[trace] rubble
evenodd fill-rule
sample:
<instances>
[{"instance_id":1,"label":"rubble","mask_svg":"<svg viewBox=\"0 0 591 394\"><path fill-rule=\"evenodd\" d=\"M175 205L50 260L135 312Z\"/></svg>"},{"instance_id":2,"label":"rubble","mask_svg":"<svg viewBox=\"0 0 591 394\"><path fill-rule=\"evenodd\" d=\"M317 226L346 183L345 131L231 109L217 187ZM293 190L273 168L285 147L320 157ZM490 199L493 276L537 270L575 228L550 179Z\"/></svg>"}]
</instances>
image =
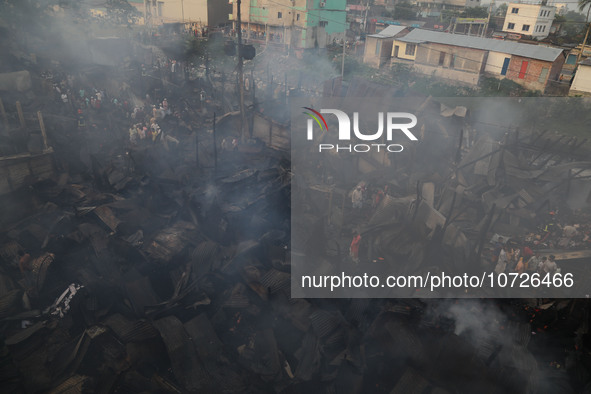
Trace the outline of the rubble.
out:
<instances>
[{"instance_id":1,"label":"rubble","mask_svg":"<svg viewBox=\"0 0 591 394\"><path fill-rule=\"evenodd\" d=\"M371 249L361 249L360 258L368 264L394 258L407 263L410 271L432 267L435 256L445 264L474 268L493 264L497 243L531 247L536 254L583 266L589 259L591 222L587 212L571 212L561 205L558 214L553 206L585 186L591 164L584 160L584 141L561 142L541 134L517 135L515 129L496 139L478 132L466 106L445 106L434 98L408 97L421 112L431 115L422 130L433 134L435 168L418 159L404 165L387 157L369 158L350 168L365 179L361 183L336 175L343 162L331 156L310 175L291 168L288 155L290 145L288 116L283 103L252 103L252 135L238 136L233 87L224 87L224 74L197 80L174 81L162 51L133 43L133 60L121 67L115 55L102 60L102 66L77 65L79 73L40 57L38 67L51 67L51 74L30 73L43 84L33 104L9 109L10 118L2 129L0 168L1 227L0 232L0 384L4 392L99 393L276 392L376 393L537 392L544 384L581 390L588 384L588 373L566 379L561 370L574 374L589 361L588 300L482 300L471 306L460 300L376 299L307 299L290 297L291 259L303 259L299 246L324 245L314 270L320 274L348 259L349 232L358 228ZM335 79L322 85L330 95L397 97L404 91L357 79L347 84ZM366 210L352 216L349 190L357 185L382 191L365 199ZM307 214L289 219L291 187L307 190ZM260 95L284 99L304 93L285 87L277 92L270 77ZM124 53L128 40L96 39L91 50L93 59L113 40ZM291 225L309 228L306 240L290 240ZM128 132L138 122L153 132L150 137ZM420 146L412 156L425 158L430 146ZM143 69L139 51L155 63ZM224 139L236 140L236 150L221 144ZM45 122L31 115L43 107ZM61 100L61 89L70 90L67 104ZM489 325L486 329L473 322L475 316ZM156 108L166 101L171 113ZM208 100L194 97L203 90Z\"/></svg>"}]
</instances>

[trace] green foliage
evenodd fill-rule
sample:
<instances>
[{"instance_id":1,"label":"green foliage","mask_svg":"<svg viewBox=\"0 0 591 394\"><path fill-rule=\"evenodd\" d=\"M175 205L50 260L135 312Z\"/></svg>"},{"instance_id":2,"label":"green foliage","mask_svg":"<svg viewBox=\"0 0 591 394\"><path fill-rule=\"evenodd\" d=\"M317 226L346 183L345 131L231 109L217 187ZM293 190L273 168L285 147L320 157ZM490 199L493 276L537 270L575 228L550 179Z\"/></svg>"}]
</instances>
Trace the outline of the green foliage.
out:
<instances>
[{"instance_id":1,"label":"green foliage","mask_svg":"<svg viewBox=\"0 0 591 394\"><path fill-rule=\"evenodd\" d=\"M408 1L404 1L395 5L393 10L390 12L384 12L384 16L389 18L403 20L412 20L416 19L419 11L418 7L409 3Z\"/></svg>"},{"instance_id":2,"label":"green foliage","mask_svg":"<svg viewBox=\"0 0 591 394\"><path fill-rule=\"evenodd\" d=\"M469 7L464 10L460 15L461 17L476 18L486 18L488 15L488 8L486 7Z\"/></svg>"},{"instance_id":3,"label":"green foliage","mask_svg":"<svg viewBox=\"0 0 591 394\"><path fill-rule=\"evenodd\" d=\"M555 17L556 22L561 22L561 28L558 34L557 42L561 44L568 43L575 44L579 44L583 39L586 25L583 23L585 20L585 15L574 11L568 11L565 15Z\"/></svg>"},{"instance_id":4,"label":"green foliage","mask_svg":"<svg viewBox=\"0 0 591 394\"><path fill-rule=\"evenodd\" d=\"M446 23L450 23L452 20L460 15L458 11L448 10L442 10L440 16L440 22Z\"/></svg>"},{"instance_id":5,"label":"green foliage","mask_svg":"<svg viewBox=\"0 0 591 394\"><path fill-rule=\"evenodd\" d=\"M499 79L491 77L482 77L480 81L480 95L485 96L508 96L531 97L541 96L541 92L528 90L510 79Z\"/></svg>"},{"instance_id":6,"label":"green foliage","mask_svg":"<svg viewBox=\"0 0 591 394\"><path fill-rule=\"evenodd\" d=\"M394 63L392 66L392 76L394 80L400 83L406 83L412 78L412 73L411 66L403 63Z\"/></svg>"},{"instance_id":7,"label":"green foliage","mask_svg":"<svg viewBox=\"0 0 591 394\"><path fill-rule=\"evenodd\" d=\"M504 4L499 5L496 10L495 13L496 16L505 16L507 12L508 8L508 7L507 3L502 3Z\"/></svg>"}]
</instances>

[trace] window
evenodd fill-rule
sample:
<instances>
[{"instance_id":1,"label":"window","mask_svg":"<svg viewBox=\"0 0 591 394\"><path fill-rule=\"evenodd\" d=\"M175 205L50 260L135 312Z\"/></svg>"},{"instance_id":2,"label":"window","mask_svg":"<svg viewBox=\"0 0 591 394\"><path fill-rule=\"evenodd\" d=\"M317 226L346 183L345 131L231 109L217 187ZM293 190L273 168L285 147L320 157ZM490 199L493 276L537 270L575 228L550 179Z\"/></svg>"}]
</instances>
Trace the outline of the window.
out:
<instances>
[{"instance_id":1,"label":"window","mask_svg":"<svg viewBox=\"0 0 591 394\"><path fill-rule=\"evenodd\" d=\"M522 30L523 31L529 31L530 27L530 25L523 25Z\"/></svg>"},{"instance_id":2,"label":"window","mask_svg":"<svg viewBox=\"0 0 591 394\"><path fill-rule=\"evenodd\" d=\"M299 21L300 19L300 14L296 14L296 20Z\"/></svg>"},{"instance_id":3,"label":"window","mask_svg":"<svg viewBox=\"0 0 591 394\"><path fill-rule=\"evenodd\" d=\"M546 11L542 10L540 12L540 16L543 17L545 12Z\"/></svg>"},{"instance_id":4,"label":"window","mask_svg":"<svg viewBox=\"0 0 591 394\"><path fill-rule=\"evenodd\" d=\"M542 26L542 32L545 32L546 26Z\"/></svg>"},{"instance_id":5,"label":"window","mask_svg":"<svg viewBox=\"0 0 591 394\"><path fill-rule=\"evenodd\" d=\"M277 17L279 19L283 18L282 17L282 12L278 12Z\"/></svg>"},{"instance_id":6,"label":"window","mask_svg":"<svg viewBox=\"0 0 591 394\"><path fill-rule=\"evenodd\" d=\"M416 44L407 44L405 50L405 55L411 56L415 56Z\"/></svg>"},{"instance_id":7,"label":"window","mask_svg":"<svg viewBox=\"0 0 591 394\"><path fill-rule=\"evenodd\" d=\"M322 27L326 27L328 25L328 21L319 21L319 26Z\"/></svg>"},{"instance_id":8,"label":"window","mask_svg":"<svg viewBox=\"0 0 591 394\"><path fill-rule=\"evenodd\" d=\"M446 54L445 52L441 52L440 54L439 61L439 66L443 66L445 61Z\"/></svg>"},{"instance_id":9,"label":"window","mask_svg":"<svg viewBox=\"0 0 591 394\"><path fill-rule=\"evenodd\" d=\"M455 55L451 55L450 62L450 63L449 67L453 69L455 64L456 55L454 54Z\"/></svg>"},{"instance_id":10,"label":"window","mask_svg":"<svg viewBox=\"0 0 591 394\"><path fill-rule=\"evenodd\" d=\"M519 8L512 8L511 13L516 14L518 14Z\"/></svg>"},{"instance_id":11,"label":"window","mask_svg":"<svg viewBox=\"0 0 591 394\"><path fill-rule=\"evenodd\" d=\"M511 30L515 28L515 24L513 23L508 23L507 28L507 29L511 29Z\"/></svg>"},{"instance_id":12,"label":"window","mask_svg":"<svg viewBox=\"0 0 591 394\"><path fill-rule=\"evenodd\" d=\"M381 47L380 42L379 40L376 40L376 44L375 53L376 56L379 56Z\"/></svg>"},{"instance_id":13,"label":"window","mask_svg":"<svg viewBox=\"0 0 591 394\"><path fill-rule=\"evenodd\" d=\"M538 81L538 82L543 83L545 83L549 70L548 68L542 68L542 69L539 76Z\"/></svg>"}]
</instances>

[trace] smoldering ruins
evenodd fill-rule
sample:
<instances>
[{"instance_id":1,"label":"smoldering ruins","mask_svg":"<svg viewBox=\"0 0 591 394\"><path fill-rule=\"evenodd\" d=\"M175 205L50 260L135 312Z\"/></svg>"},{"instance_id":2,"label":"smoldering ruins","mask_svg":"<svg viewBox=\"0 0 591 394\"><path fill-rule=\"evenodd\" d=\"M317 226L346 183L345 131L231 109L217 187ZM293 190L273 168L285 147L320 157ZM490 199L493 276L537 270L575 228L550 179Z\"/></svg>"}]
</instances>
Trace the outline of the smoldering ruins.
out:
<instances>
[{"instance_id":1,"label":"smoldering ruins","mask_svg":"<svg viewBox=\"0 0 591 394\"><path fill-rule=\"evenodd\" d=\"M176 393L197 392L302 393L564 393L589 391L589 301L541 292L531 298L499 299L485 289L470 300L428 298L447 294L423 294L411 288L404 298L361 298L359 294L341 293L338 299L296 297L291 287L292 267L312 258L311 273L326 273L335 267L360 272L378 264L396 262L411 272L443 270L452 264L471 272L494 269L501 246L514 250L512 270L529 249L536 258L553 255L562 273L589 276L589 148L586 140L544 127L544 118L587 105L584 101L557 102L543 106L544 114L521 118L516 104L503 107L496 101L464 103L416 95L408 87L386 86L360 78L348 80L285 73L282 66L305 61L268 48L255 62L245 62L244 110L241 114L235 63L214 69L212 54L224 45L223 31L204 38L210 50L202 62L185 58L173 31L155 35L114 31L108 20L86 19L67 10L64 15L43 14L61 23L24 25L2 20L0 92L0 317L1 343L0 386L5 393ZM420 120L417 143L398 153L381 152L359 157L305 151L306 166L295 165L290 155L295 98L313 105L319 97L393 100L402 97ZM331 134L317 134L318 142L333 143ZM357 253L349 252L355 235L359 235ZM87 37L80 34L82 24L92 27ZM311 61L325 65L320 52Z\"/></svg>"}]
</instances>

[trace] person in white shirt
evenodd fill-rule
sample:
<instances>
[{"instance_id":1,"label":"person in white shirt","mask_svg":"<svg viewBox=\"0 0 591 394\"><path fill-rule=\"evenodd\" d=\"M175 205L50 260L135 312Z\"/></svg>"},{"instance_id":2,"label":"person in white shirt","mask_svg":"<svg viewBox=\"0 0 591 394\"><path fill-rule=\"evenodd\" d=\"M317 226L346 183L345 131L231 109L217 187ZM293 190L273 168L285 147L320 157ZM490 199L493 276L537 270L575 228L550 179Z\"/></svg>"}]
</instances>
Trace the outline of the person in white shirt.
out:
<instances>
[{"instance_id":1,"label":"person in white shirt","mask_svg":"<svg viewBox=\"0 0 591 394\"><path fill-rule=\"evenodd\" d=\"M506 246L503 246L499 254L499 255L495 269L495 273L499 274L505 272L506 267L508 262L508 258L506 248Z\"/></svg>"}]
</instances>

